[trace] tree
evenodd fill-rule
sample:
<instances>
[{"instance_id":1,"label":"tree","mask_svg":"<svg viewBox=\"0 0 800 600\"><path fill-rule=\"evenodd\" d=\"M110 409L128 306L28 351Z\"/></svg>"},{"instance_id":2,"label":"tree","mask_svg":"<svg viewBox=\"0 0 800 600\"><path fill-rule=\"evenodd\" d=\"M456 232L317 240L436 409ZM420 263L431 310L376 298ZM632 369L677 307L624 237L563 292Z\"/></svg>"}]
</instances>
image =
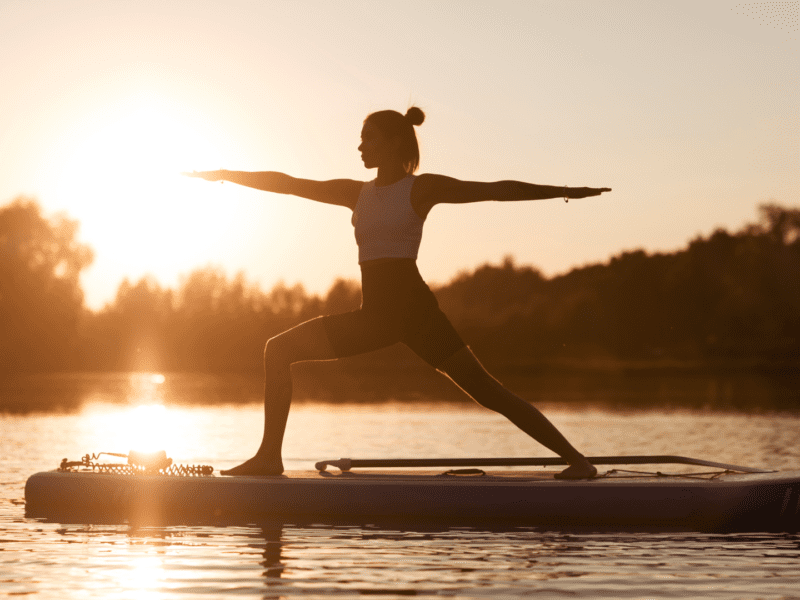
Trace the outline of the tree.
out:
<instances>
[{"instance_id":1,"label":"tree","mask_svg":"<svg viewBox=\"0 0 800 600\"><path fill-rule=\"evenodd\" d=\"M79 224L60 214L49 219L42 215L40 207L34 199L19 197L10 204L0 209L0 332L0 371L25 371L48 370L75 366L78 339L77 328L83 309L83 295L79 281L80 272L92 262L93 256L91 249L75 240Z\"/></svg>"},{"instance_id":2,"label":"tree","mask_svg":"<svg viewBox=\"0 0 800 600\"><path fill-rule=\"evenodd\" d=\"M87 319L85 330L85 341L94 351L88 358L91 368L151 371L164 368L169 364L168 359L174 353L168 343L173 321L173 291L162 289L152 276L144 276L135 285L124 279L118 289L115 301L96 314Z\"/></svg>"}]
</instances>

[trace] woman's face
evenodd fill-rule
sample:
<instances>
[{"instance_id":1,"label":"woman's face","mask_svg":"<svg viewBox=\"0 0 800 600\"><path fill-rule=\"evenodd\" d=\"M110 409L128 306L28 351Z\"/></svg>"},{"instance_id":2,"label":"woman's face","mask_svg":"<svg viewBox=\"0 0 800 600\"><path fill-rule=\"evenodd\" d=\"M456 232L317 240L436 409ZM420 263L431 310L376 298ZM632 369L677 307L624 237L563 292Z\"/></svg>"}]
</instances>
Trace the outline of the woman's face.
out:
<instances>
[{"instance_id":1,"label":"woman's face","mask_svg":"<svg viewBox=\"0 0 800 600\"><path fill-rule=\"evenodd\" d=\"M381 131L367 120L362 129L361 136L361 143L358 148L365 167L369 169L379 167L390 162L394 162L399 160L398 149L399 144L385 138Z\"/></svg>"}]
</instances>

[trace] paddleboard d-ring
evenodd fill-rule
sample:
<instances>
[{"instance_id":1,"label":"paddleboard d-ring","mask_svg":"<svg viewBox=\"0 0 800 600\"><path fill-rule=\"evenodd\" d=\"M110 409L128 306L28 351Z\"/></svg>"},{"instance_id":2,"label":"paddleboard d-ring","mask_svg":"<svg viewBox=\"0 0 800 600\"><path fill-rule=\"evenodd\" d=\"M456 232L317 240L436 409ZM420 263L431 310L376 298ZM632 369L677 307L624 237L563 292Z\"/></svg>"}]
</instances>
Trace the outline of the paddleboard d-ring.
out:
<instances>
[{"instance_id":1,"label":"paddleboard d-ring","mask_svg":"<svg viewBox=\"0 0 800 600\"><path fill-rule=\"evenodd\" d=\"M315 469L321 472L326 471L327 466L331 466L340 469L340 471L350 471L352 467L352 460L348 458L341 458L337 460L330 460L320 461L315 464Z\"/></svg>"}]
</instances>

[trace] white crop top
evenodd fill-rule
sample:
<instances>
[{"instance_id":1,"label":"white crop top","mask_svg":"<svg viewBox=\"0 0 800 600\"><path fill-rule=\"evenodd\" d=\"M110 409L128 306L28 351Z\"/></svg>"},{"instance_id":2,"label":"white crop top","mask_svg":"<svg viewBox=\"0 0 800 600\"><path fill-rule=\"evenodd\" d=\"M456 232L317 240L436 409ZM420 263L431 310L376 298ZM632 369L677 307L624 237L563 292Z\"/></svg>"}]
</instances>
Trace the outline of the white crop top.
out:
<instances>
[{"instance_id":1,"label":"white crop top","mask_svg":"<svg viewBox=\"0 0 800 600\"><path fill-rule=\"evenodd\" d=\"M416 177L412 174L395 183L387 186L376 186L374 180L363 185L351 219L355 230L355 236L359 249L359 263L380 258L417 258L424 222L413 209L410 199L411 190Z\"/></svg>"}]
</instances>

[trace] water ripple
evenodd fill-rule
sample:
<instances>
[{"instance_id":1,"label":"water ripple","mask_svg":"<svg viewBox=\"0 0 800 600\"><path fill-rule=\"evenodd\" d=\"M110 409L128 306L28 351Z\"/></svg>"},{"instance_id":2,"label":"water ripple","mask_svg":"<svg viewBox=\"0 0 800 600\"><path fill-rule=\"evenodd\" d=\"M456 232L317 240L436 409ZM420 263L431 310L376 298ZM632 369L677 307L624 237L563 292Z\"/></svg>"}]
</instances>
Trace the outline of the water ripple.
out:
<instances>
[{"instance_id":1,"label":"water ripple","mask_svg":"<svg viewBox=\"0 0 800 600\"><path fill-rule=\"evenodd\" d=\"M159 527L124 524L52 523L24 518L24 480L32 472L54 468L61 458L109 448L114 432L92 430L85 414L0 417L0 451L6 459L0 466L0 592L60 598L181 599L216 597L430 597L485 598L533 596L559 598L797 598L800 587L800 537L795 534L710 534L660 531L584 531L518 527L502 529L460 527L276 523L241 525L182 524ZM472 408L386 405L350 407L300 404L292 414L287 435L287 456L302 457L405 455L413 436L415 453L436 456L452 454L547 455L499 418ZM547 413L588 454L676 453L701 455L712 460L780 468L800 466L800 416L680 411L620 412L594 407L576 409L553 407ZM257 441L261 411L256 405L243 407L170 408L185 433L168 452L183 462L208 462L222 469L243 457L249 449L238 446L241 439ZM294 468L308 468L307 458L286 461ZM106 422L119 422L118 416L106 414Z\"/></svg>"}]
</instances>

